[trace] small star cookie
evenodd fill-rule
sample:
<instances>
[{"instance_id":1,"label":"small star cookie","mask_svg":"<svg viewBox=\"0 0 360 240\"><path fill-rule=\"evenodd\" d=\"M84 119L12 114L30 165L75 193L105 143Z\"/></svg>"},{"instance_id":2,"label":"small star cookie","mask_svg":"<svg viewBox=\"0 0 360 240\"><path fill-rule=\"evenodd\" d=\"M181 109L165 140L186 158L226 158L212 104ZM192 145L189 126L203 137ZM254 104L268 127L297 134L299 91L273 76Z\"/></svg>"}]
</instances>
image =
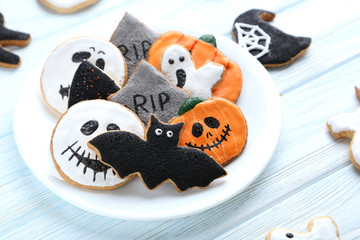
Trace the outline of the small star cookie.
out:
<instances>
[{"instance_id":1,"label":"small star cookie","mask_svg":"<svg viewBox=\"0 0 360 240\"><path fill-rule=\"evenodd\" d=\"M209 98L212 96L212 91L220 82L224 73L225 69L223 65L208 61L201 67L197 69L195 68L193 59L187 49L180 45L175 44L170 46L165 50L160 63L160 69L171 82L175 85L188 91L192 97L196 97Z\"/></svg>"}]
</instances>

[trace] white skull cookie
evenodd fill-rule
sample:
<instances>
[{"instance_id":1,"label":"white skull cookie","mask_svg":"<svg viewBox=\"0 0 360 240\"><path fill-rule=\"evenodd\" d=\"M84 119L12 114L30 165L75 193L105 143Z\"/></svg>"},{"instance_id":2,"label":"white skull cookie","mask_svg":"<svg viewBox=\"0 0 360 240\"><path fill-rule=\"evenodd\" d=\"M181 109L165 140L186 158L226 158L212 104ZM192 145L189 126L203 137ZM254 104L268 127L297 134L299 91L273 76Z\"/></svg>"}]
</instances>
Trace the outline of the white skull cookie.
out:
<instances>
[{"instance_id":1,"label":"white skull cookie","mask_svg":"<svg viewBox=\"0 0 360 240\"><path fill-rule=\"evenodd\" d=\"M216 87L220 82L225 71L225 69L223 65L209 61L207 61L204 65L197 69L196 69L192 58L188 50L182 46L177 44L175 44L170 46L165 50L161 60L160 70L173 84L188 91L192 97L197 97L210 98L212 95L212 89Z\"/></svg>"},{"instance_id":2,"label":"white skull cookie","mask_svg":"<svg viewBox=\"0 0 360 240\"><path fill-rule=\"evenodd\" d=\"M87 144L89 140L104 132L114 130L120 130L132 132L142 138L144 137L144 126L138 117L129 109L117 103L104 100L91 100L78 103L68 109L68 110L59 120L53 132L51 140L51 152L56 168L62 177L71 184L91 189L112 189L123 185L128 179L120 179L110 167L103 164L98 160L98 157L94 151L88 148Z\"/></svg>"},{"instance_id":3,"label":"white skull cookie","mask_svg":"<svg viewBox=\"0 0 360 240\"><path fill-rule=\"evenodd\" d=\"M44 65L41 77L41 88L45 101L52 109L61 114L67 110L69 89L73 80L75 73L82 61L86 60L99 68L103 71L115 81L120 87L125 83L127 75L127 67L123 55L117 47L108 41L91 37L78 37L66 41L57 47L49 56Z\"/></svg>"}]
</instances>

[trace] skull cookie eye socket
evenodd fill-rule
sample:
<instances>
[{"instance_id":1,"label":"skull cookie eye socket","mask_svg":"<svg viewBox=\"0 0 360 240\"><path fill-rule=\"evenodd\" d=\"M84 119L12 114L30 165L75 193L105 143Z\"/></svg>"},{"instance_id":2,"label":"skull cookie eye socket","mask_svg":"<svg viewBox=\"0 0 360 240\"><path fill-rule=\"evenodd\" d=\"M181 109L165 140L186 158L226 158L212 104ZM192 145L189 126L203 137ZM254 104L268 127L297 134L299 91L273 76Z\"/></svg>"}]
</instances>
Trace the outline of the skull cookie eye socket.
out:
<instances>
[{"instance_id":1,"label":"skull cookie eye socket","mask_svg":"<svg viewBox=\"0 0 360 240\"><path fill-rule=\"evenodd\" d=\"M202 124L198 123L195 123L192 128L192 135L197 138L201 136L203 132L203 128Z\"/></svg>"},{"instance_id":2,"label":"skull cookie eye socket","mask_svg":"<svg viewBox=\"0 0 360 240\"><path fill-rule=\"evenodd\" d=\"M76 63L83 62L81 61L86 60L90 58L91 56L92 55L88 52L83 51L81 52L77 52L73 54L72 59L73 62Z\"/></svg>"},{"instance_id":3,"label":"skull cookie eye socket","mask_svg":"<svg viewBox=\"0 0 360 240\"><path fill-rule=\"evenodd\" d=\"M120 127L114 123L111 123L107 125L107 131L116 130L120 130Z\"/></svg>"},{"instance_id":4,"label":"skull cookie eye socket","mask_svg":"<svg viewBox=\"0 0 360 240\"><path fill-rule=\"evenodd\" d=\"M101 69L104 70L105 64L105 63L104 59L101 58L97 59L97 60L95 65Z\"/></svg>"},{"instance_id":5,"label":"skull cookie eye socket","mask_svg":"<svg viewBox=\"0 0 360 240\"><path fill-rule=\"evenodd\" d=\"M286 233L286 237L289 238L293 238L295 236L291 233Z\"/></svg>"},{"instance_id":6,"label":"skull cookie eye socket","mask_svg":"<svg viewBox=\"0 0 360 240\"><path fill-rule=\"evenodd\" d=\"M204 119L204 122L208 127L213 128L218 128L220 125L219 121L216 118L212 117L208 117Z\"/></svg>"},{"instance_id":7,"label":"skull cookie eye socket","mask_svg":"<svg viewBox=\"0 0 360 240\"><path fill-rule=\"evenodd\" d=\"M95 120L91 120L83 124L80 130L83 134L87 136L90 135L96 131L99 125L98 121Z\"/></svg>"}]
</instances>

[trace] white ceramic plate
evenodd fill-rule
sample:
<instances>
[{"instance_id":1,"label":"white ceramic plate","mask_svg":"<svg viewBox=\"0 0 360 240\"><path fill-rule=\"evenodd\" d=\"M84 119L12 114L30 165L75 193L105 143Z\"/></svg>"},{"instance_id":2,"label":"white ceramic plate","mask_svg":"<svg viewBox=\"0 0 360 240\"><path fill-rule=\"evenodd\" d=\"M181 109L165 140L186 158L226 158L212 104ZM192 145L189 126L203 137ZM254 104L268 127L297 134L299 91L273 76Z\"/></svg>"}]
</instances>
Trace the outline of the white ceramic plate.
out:
<instances>
[{"instance_id":1,"label":"white ceramic plate","mask_svg":"<svg viewBox=\"0 0 360 240\"><path fill-rule=\"evenodd\" d=\"M228 176L214 181L210 186L204 189L192 189L179 194L171 184L167 183L152 191L148 190L137 177L122 187L112 191L89 190L74 186L63 180L55 168L50 152L50 141L53 129L59 117L45 103L40 92L40 76L43 63L39 64L26 81L20 94L14 116L14 133L18 148L25 162L37 178L54 193L75 206L91 212L110 217L134 220L161 220L182 217L198 213L216 206L240 193L252 182L257 178L270 160L278 142L281 126L281 110L278 92L270 76L263 66L248 53L231 40L219 35L214 34L217 40L218 47L225 55L239 64L243 73L243 89L240 97L237 102L246 117L248 125L248 140L244 152L230 164L226 168ZM212 32L193 27L173 24L167 24L161 23L147 23L151 28L160 33L170 30L177 30L198 37L203 34ZM103 33L96 34L106 39L110 38L114 28L101 26L97 28Z\"/></svg>"}]
</instances>

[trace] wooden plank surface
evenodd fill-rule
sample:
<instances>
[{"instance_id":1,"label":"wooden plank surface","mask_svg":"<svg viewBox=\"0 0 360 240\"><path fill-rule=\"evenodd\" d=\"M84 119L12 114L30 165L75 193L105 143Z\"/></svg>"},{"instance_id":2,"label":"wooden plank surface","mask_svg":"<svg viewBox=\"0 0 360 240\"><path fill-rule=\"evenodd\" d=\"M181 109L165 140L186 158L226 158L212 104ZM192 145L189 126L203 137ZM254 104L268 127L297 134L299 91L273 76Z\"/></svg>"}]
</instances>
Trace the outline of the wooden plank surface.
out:
<instances>
[{"instance_id":1,"label":"wooden plank surface","mask_svg":"<svg viewBox=\"0 0 360 240\"><path fill-rule=\"evenodd\" d=\"M22 57L23 63L19 69L0 69L0 160L1 164L0 179L0 239L7 239L244 239L251 240L264 239L266 234L271 228L280 226L302 231L306 229L308 220L314 217L325 215L331 215L338 224L342 239L360 239L360 173L351 164L349 158L349 139L335 140L328 132L325 125L327 118L337 113L356 110L360 103L354 93L354 83L360 79L360 25L359 4L356 0L336 1L315 0L267 1L262 0L226 1L197 0L173 1L162 0L158 1L113 1L105 0L76 14L62 15L49 11L37 1L18 0L2 2L0 6L9 27L31 33L33 37L31 44L24 49L10 48ZM231 38L231 27L234 19L242 12L252 8L262 8L278 13L272 24L292 34L312 37L312 45L306 54L289 66L269 70L282 96L283 122L280 140L272 160L260 177L243 192L225 203L203 213L183 218L164 221L142 222L113 219L86 212L67 203L52 193L36 179L23 161L16 147L12 127L13 112L18 94L25 79L40 60L50 52L55 44L67 36L75 36L81 29L98 24L111 24L115 26L126 10L145 21L155 17L169 21L192 23Z\"/></svg>"}]
</instances>

